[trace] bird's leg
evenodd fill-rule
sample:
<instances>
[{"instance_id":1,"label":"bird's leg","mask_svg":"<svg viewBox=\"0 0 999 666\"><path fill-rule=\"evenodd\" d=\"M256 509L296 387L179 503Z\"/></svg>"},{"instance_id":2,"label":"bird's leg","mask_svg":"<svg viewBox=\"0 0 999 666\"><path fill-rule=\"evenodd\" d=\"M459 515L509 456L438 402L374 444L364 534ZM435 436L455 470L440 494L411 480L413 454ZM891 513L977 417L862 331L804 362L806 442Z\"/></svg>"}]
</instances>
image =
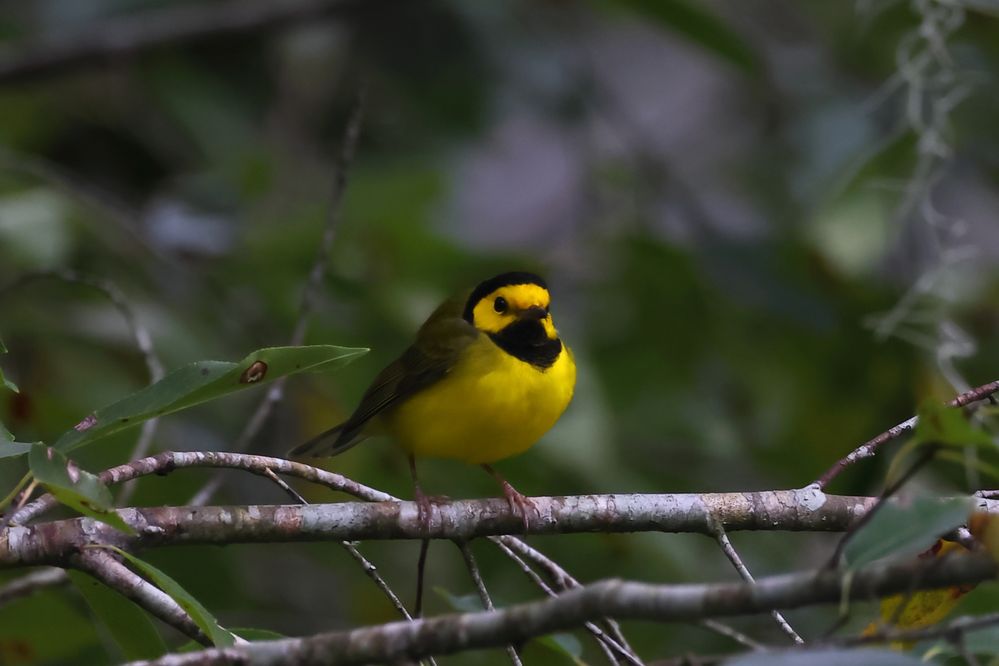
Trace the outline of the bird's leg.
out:
<instances>
[{"instance_id":1,"label":"bird's leg","mask_svg":"<svg viewBox=\"0 0 999 666\"><path fill-rule=\"evenodd\" d=\"M410 471L414 487L414 501L417 505L418 517L418 523L423 534L429 536L429 531L432 508L432 499L423 492L418 479L416 464L414 456L410 455L408 459Z\"/></svg>"},{"instance_id":2,"label":"bird's leg","mask_svg":"<svg viewBox=\"0 0 999 666\"><path fill-rule=\"evenodd\" d=\"M429 534L429 526L431 507L431 499L424 494L418 480L415 459L411 454L408 458L410 470L414 486L414 500L417 505L418 521L421 530L425 535ZM422 617L422 609L425 566L429 545L429 538L425 536L421 541L421 545L418 564L416 590L414 608L414 617Z\"/></svg>"},{"instance_id":3,"label":"bird's leg","mask_svg":"<svg viewBox=\"0 0 999 666\"><path fill-rule=\"evenodd\" d=\"M523 524L525 537L529 530L529 523L528 512L534 512L540 519L540 512L534 502L528 497L522 494L518 491L495 470L489 464L482 464L483 469L491 475L502 487L504 496L511 510L515 514L520 514Z\"/></svg>"},{"instance_id":4,"label":"bird's leg","mask_svg":"<svg viewBox=\"0 0 999 666\"><path fill-rule=\"evenodd\" d=\"M414 501L417 505L418 515L418 523L425 538L429 538L430 526L433 505L442 505L450 503L451 499L447 496L441 495L428 495L424 493L418 480L415 459L411 454L408 458L410 471L414 487Z\"/></svg>"}]
</instances>

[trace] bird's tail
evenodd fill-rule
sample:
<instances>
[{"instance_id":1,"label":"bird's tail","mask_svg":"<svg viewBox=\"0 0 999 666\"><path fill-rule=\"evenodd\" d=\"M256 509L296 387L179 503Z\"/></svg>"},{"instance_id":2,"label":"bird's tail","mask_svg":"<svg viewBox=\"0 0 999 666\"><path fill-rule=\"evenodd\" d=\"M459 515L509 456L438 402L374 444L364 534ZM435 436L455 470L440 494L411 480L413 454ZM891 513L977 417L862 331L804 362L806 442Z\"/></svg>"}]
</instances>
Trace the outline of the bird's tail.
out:
<instances>
[{"instance_id":1,"label":"bird's tail","mask_svg":"<svg viewBox=\"0 0 999 666\"><path fill-rule=\"evenodd\" d=\"M292 458L299 457L330 457L335 456L351 448L362 440L359 429L354 427L348 421L323 432L302 444L290 450L287 455Z\"/></svg>"}]
</instances>

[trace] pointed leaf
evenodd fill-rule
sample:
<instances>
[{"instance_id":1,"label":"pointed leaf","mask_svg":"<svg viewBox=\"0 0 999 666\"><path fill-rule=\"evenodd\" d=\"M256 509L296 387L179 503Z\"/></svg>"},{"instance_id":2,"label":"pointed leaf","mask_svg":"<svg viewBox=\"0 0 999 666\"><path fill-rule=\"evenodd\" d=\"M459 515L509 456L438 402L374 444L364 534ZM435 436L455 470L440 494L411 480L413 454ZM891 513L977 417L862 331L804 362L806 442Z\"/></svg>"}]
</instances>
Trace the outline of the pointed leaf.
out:
<instances>
[{"instance_id":1,"label":"pointed leaf","mask_svg":"<svg viewBox=\"0 0 999 666\"><path fill-rule=\"evenodd\" d=\"M34 477L40 483L61 503L97 520L104 522L126 533L135 534L134 530L116 513L112 509L112 498L110 492L97 476L79 468L59 451L40 443L32 444L29 456L29 466Z\"/></svg>"},{"instance_id":2,"label":"pointed leaf","mask_svg":"<svg viewBox=\"0 0 999 666\"><path fill-rule=\"evenodd\" d=\"M155 585L172 598L191 618L198 626L213 642L218 647L226 647L235 644L235 637L231 632L223 628L212 614L193 596L178 583L164 572L151 564L119 548L111 546L100 546L114 551L123 557Z\"/></svg>"},{"instance_id":3,"label":"pointed leaf","mask_svg":"<svg viewBox=\"0 0 999 666\"><path fill-rule=\"evenodd\" d=\"M0 459L9 457L20 456L30 451L32 444L28 443L15 442L13 434L8 431L1 422L0 425Z\"/></svg>"},{"instance_id":4,"label":"pointed leaf","mask_svg":"<svg viewBox=\"0 0 999 666\"><path fill-rule=\"evenodd\" d=\"M5 377L2 368L0 368L0 385L15 393L19 392L18 387L10 380ZM1 338L0 341L0 354L6 354L7 350Z\"/></svg>"},{"instance_id":5,"label":"pointed leaf","mask_svg":"<svg viewBox=\"0 0 999 666\"><path fill-rule=\"evenodd\" d=\"M248 387L266 384L285 376L303 372L329 371L365 353L366 349L348 348L329 345L266 348L255 351L238 363L211 361L196 362L177 369L159 381L87 417L60 437L54 446L61 451L66 452L152 418L179 411Z\"/></svg>"},{"instance_id":6,"label":"pointed leaf","mask_svg":"<svg viewBox=\"0 0 999 666\"><path fill-rule=\"evenodd\" d=\"M121 649L121 657L127 661L157 658L166 652L166 645L145 612L134 603L90 576L80 571L67 570L71 580L98 620L104 624Z\"/></svg>"},{"instance_id":7,"label":"pointed leaf","mask_svg":"<svg viewBox=\"0 0 999 666\"><path fill-rule=\"evenodd\" d=\"M971 499L959 498L940 499L921 497L904 506L891 502L879 509L872 519L855 534L847 545L844 552L845 563L849 569L855 570L888 555L911 556L923 551L942 535L966 522L973 508Z\"/></svg>"},{"instance_id":8,"label":"pointed leaf","mask_svg":"<svg viewBox=\"0 0 999 666\"><path fill-rule=\"evenodd\" d=\"M540 644L559 654L566 656L575 663L580 664L584 663L581 659L583 650L582 645L577 637L569 633L557 633L539 637L535 640Z\"/></svg>"}]
</instances>

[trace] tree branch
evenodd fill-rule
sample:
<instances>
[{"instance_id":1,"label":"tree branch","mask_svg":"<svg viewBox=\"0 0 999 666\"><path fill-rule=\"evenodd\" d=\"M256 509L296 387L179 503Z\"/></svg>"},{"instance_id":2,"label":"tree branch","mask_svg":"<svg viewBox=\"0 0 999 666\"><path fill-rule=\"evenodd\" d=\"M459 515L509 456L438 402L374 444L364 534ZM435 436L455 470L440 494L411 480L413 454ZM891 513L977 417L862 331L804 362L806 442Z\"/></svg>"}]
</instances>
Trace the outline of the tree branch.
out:
<instances>
[{"instance_id":1,"label":"tree branch","mask_svg":"<svg viewBox=\"0 0 999 666\"><path fill-rule=\"evenodd\" d=\"M913 580L920 580L925 590L972 583L996 577L997 564L987 555L971 555L942 563L921 561L873 566L855 573L846 593L841 573L823 570L763 578L754 583L662 585L608 580L572 590L553 598L521 604L498 611L449 615L412 622L400 622L303 638L261 642L246 646L169 656L143 664L150 666L180 666L224 663L283 664L357 664L415 659L428 654L446 654L468 649L493 647L571 628L603 616L664 621L689 621L701 618L747 614L839 601L844 594L855 600L887 596L908 589Z\"/></svg>"},{"instance_id":2,"label":"tree branch","mask_svg":"<svg viewBox=\"0 0 999 666\"><path fill-rule=\"evenodd\" d=\"M898 438L914 429L918 423L918 416L914 416L896 425L861 445L828 469L825 473L811 484L821 491L845 469L857 461L874 456L878 449L883 445ZM999 379L969 390L958 395L947 404L952 407L964 407L976 402L990 398L999 391Z\"/></svg>"},{"instance_id":3,"label":"tree branch","mask_svg":"<svg viewBox=\"0 0 999 666\"><path fill-rule=\"evenodd\" d=\"M89 574L112 589L118 592L158 618L194 640L204 645L212 645L211 639L206 636L182 607L171 597L130 570L109 553L98 548L89 548L68 557L68 563L76 568Z\"/></svg>"},{"instance_id":4,"label":"tree branch","mask_svg":"<svg viewBox=\"0 0 999 666\"><path fill-rule=\"evenodd\" d=\"M215 467L241 470L269 478L270 474L277 473L295 477L345 493L357 498L373 502L391 501L396 499L391 495L356 482L342 475L304 464L273 457L216 451L189 451L185 452L165 452L111 468L100 473L99 477L102 482L109 485L123 483L136 478L153 474L164 475L181 468ZM45 495L20 509L11 518L11 524L24 524L59 504L52 495Z\"/></svg>"},{"instance_id":5,"label":"tree branch","mask_svg":"<svg viewBox=\"0 0 999 666\"><path fill-rule=\"evenodd\" d=\"M340 541L431 538L455 540L522 532L523 523L502 498L457 501L432 506L426 531L414 502L345 503L302 505L259 505L199 507L157 507L117 509L117 514L137 531L133 536L90 518L77 518L24 526L12 526L0 534L0 567L61 563L86 544L109 544L132 550L170 545L316 541ZM601 533L654 531L711 534L710 520L720 520L729 530L782 531L845 531L878 500L874 498L827 495L820 504L803 489L749 493L596 495L532 498L539 515L530 525L530 534ZM999 514L999 500L976 499L978 511Z\"/></svg>"}]
</instances>

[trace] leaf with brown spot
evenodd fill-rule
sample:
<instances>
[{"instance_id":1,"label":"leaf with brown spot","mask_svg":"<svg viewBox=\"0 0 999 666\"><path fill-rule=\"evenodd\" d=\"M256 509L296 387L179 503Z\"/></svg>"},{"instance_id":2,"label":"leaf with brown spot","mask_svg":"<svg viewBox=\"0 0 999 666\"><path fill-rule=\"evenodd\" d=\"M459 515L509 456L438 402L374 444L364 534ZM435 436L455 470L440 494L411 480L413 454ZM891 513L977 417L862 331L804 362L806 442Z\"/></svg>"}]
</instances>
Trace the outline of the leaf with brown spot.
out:
<instances>
[{"instance_id":1,"label":"leaf with brown spot","mask_svg":"<svg viewBox=\"0 0 999 666\"><path fill-rule=\"evenodd\" d=\"M85 515L110 525L129 534L135 534L134 530L113 510L111 493L98 477L80 468L58 451L41 443L32 444L29 456L29 466L35 479L61 503Z\"/></svg>"}]
</instances>

